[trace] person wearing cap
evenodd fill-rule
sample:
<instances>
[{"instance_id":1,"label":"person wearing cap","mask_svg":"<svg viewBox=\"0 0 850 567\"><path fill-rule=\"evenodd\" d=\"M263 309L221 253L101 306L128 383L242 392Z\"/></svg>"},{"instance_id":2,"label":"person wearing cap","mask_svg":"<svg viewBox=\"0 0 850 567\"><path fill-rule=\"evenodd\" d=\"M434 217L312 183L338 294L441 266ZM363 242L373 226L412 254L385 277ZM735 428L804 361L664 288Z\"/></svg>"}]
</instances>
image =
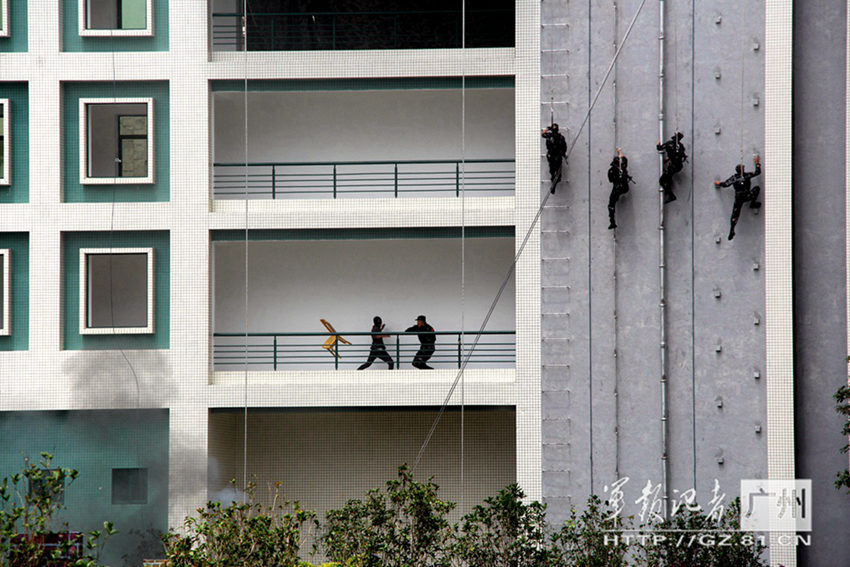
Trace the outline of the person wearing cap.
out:
<instances>
[{"instance_id":1,"label":"person wearing cap","mask_svg":"<svg viewBox=\"0 0 850 567\"><path fill-rule=\"evenodd\" d=\"M411 365L419 369L434 369L425 363L434 355L436 337L434 334L434 328L428 324L424 315L419 315L416 319L416 325L407 328L405 332L411 333L413 332L418 333L418 337L420 344L420 348L416 354Z\"/></svg>"},{"instance_id":2,"label":"person wearing cap","mask_svg":"<svg viewBox=\"0 0 850 567\"><path fill-rule=\"evenodd\" d=\"M559 125L554 123L542 131L541 135L546 141L547 154L546 155L549 166L550 178L550 193L554 194L556 186L561 178L562 163L567 153L567 144L565 138L559 131Z\"/></svg>"},{"instance_id":3,"label":"person wearing cap","mask_svg":"<svg viewBox=\"0 0 850 567\"><path fill-rule=\"evenodd\" d=\"M743 164L736 165L735 170L735 174L724 181L714 181L716 187L726 187L733 186L735 193L735 198L730 223L730 231L728 236L728 240L732 240L735 235L735 227L739 219L740 213L744 203L750 202L750 208L757 209L761 207L762 203L758 201L760 190L759 186L751 187L751 179L761 174L760 156L755 156L753 162L755 167L753 172L746 172Z\"/></svg>"},{"instance_id":4,"label":"person wearing cap","mask_svg":"<svg viewBox=\"0 0 850 567\"><path fill-rule=\"evenodd\" d=\"M662 174L659 179L659 183L664 193L664 203L668 203L677 199L672 190L673 179L673 175L681 171L684 163L687 159L685 148L681 141L684 136L681 132L676 132L671 138L663 143L659 141L656 146L657 151L664 154L664 165Z\"/></svg>"},{"instance_id":5,"label":"person wearing cap","mask_svg":"<svg viewBox=\"0 0 850 567\"><path fill-rule=\"evenodd\" d=\"M369 355L366 362L360 366L357 370L363 370L371 366L375 359L379 358L388 364L388 369L391 370L394 368L394 363L392 358L387 352L383 339L390 335L381 334L385 327L380 316L373 317L373 325L371 329L372 342Z\"/></svg>"}]
</instances>

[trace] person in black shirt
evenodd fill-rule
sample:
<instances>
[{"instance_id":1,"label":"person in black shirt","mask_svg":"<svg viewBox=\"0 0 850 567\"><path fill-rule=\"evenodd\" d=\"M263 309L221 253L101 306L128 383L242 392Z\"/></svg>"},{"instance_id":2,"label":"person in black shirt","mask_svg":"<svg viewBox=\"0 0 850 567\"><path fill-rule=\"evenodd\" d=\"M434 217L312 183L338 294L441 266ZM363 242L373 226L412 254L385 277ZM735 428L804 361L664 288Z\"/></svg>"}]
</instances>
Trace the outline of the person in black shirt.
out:
<instances>
[{"instance_id":1,"label":"person in black shirt","mask_svg":"<svg viewBox=\"0 0 850 567\"><path fill-rule=\"evenodd\" d=\"M755 167L754 172L747 173L743 164L740 164L735 167L735 174L723 182L715 181L715 185L719 187L726 187L733 186L735 191L735 199L732 213L730 221L730 231L728 236L728 240L732 240L735 235L735 227L739 219L741 209L744 203L749 202L750 208L757 209L761 207L762 203L758 201L760 190L759 186L751 187L751 179L761 174L760 157L756 155L753 160Z\"/></svg>"},{"instance_id":2,"label":"person in black shirt","mask_svg":"<svg viewBox=\"0 0 850 567\"><path fill-rule=\"evenodd\" d=\"M376 315L373 319L373 326L371 330L372 336L372 342L370 352L366 362L359 367L358 370L363 370L371 366L377 357L387 363L390 371L394 368L394 364L393 360L387 352L383 339L390 335L380 334L383 330L385 326L382 322L382 318Z\"/></svg>"},{"instance_id":3,"label":"person in black shirt","mask_svg":"<svg viewBox=\"0 0 850 567\"><path fill-rule=\"evenodd\" d=\"M422 369L434 369L425 363L434 355L436 337L434 334L434 328L427 323L425 315L419 315L416 320L417 324L406 329L405 332L411 333L412 332L418 333L418 338L420 342L420 348L416 354L412 363L415 368Z\"/></svg>"},{"instance_id":4,"label":"person in black shirt","mask_svg":"<svg viewBox=\"0 0 850 567\"><path fill-rule=\"evenodd\" d=\"M679 172L683 169L683 165L687 158L684 146L681 141L684 135L680 132L676 132L672 137L662 144L659 140L656 151L664 153L664 165L662 174L659 179L659 183L664 192L664 202L668 203L676 200L676 196L672 191L673 175Z\"/></svg>"},{"instance_id":5,"label":"person in black shirt","mask_svg":"<svg viewBox=\"0 0 850 567\"><path fill-rule=\"evenodd\" d=\"M546 141L547 153L546 155L549 166L550 178L550 193L554 194L556 186L561 179L562 162L566 156L567 150L567 144L564 136L559 133L559 125L554 122L551 126L543 130L541 135Z\"/></svg>"},{"instance_id":6,"label":"person in black shirt","mask_svg":"<svg viewBox=\"0 0 850 567\"><path fill-rule=\"evenodd\" d=\"M610 223L608 228L613 229L618 228L615 219L615 206L621 196L629 191L629 183L632 179L628 172L628 159L622 152L620 148L617 148L618 155L612 159L608 172L608 178L612 185L612 190L609 197L608 210Z\"/></svg>"}]
</instances>

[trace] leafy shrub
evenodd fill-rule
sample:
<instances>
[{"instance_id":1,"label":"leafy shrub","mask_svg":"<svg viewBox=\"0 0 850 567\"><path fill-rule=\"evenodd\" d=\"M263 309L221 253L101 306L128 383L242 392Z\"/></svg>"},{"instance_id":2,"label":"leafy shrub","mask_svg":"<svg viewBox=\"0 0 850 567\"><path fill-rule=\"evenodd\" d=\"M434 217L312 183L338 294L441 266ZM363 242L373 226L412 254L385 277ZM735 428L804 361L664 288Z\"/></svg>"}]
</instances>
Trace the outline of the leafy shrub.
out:
<instances>
[{"instance_id":1,"label":"leafy shrub","mask_svg":"<svg viewBox=\"0 0 850 567\"><path fill-rule=\"evenodd\" d=\"M302 509L297 501L293 503L282 499L279 482L273 486L273 503L267 507L254 499L255 486L250 483L246 489L246 500L242 502L232 501L227 507L218 502L208 502L205 508L198 509L198 515L185 518L183 534L172 531L162 536L169 567L299 567L304 564L298 556L305 531L318 526L314 513Z\"/></svg>"},{"instance_id":2,"label":"leafy shrub","mask_svg":"<svg viewBox=\"0 0 850 567\"><path fill-rule=\"evenodd\" d=\"M512 484L498 492L497 496L485 499L484 505L479 505L462 519L452 548L454 558L469 567L542 567L548 565L551 559L551 551L547 541L548 533L545 517L545 506L537 501L527 504L523 502L525 495L517 484Z\"/></svg>"},{"instance_id":3,"label":"leafy shrub","mask_svg":"<svg viewBox=\"0 0 850 567\"><path fill-rule=\"evenodd\" d=\"M368 492L365 501L353 498L341 509L328 511L324 533L321 538L330 559L356 567L437 567L450 565L449 546L451 542L452 529L446 517L456 504L440 500L437 495L439 487L429 479L426 483L416 482L405 465L398 468L398 479L386 482L386 492L376 489Z\"/></svg>"},{"instance_id":4,"label":"leafy shrub","mask_svg":"<svg viewBox=\"0 0 850 567\"><path fill-rule=\"evenodd\" d=\"M54 517L63 507L64 493L79 475L77 470L52 466L53 455L42 452L40 460L36 465L25 457L23 471L4 478L0 482L0 564L15 567L39 567L52 566L97 567L99 559L99 553L108 537L116 533L111 522L104 522L104 529L85 533L71 531L67 523L60 522Z\"/></svg>"},{"instance_id":5,"label":"leafy shrub","mask_svg":"<svg viewBox=\"0 0 850 567\"><path fill-rule=\"evenodd\" d=\"M629 547L623 538L624 523L621 516L603 512L603 504L597 496L592 495L588 500L586 509L579 515L574 508L570 517L557 533L552 534L552 565L568 565L576 567L623 567L628 564L626 558Z\"/></svg>"}]
</instances>

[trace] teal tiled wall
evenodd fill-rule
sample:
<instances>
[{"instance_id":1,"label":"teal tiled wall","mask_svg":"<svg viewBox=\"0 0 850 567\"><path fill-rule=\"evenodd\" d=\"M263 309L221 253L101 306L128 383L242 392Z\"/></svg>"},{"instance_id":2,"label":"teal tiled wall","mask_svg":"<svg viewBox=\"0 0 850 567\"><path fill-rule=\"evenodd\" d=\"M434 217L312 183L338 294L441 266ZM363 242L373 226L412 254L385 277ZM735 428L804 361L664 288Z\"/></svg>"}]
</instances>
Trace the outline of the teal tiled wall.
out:
<instances>
[{"instance_id":1,"label":"teal tiled wall","mask_svg":"<svg viewBox=\"0 0 850 567\"><path fill-rule=\"evenodd\" d=\"M67 232L62 235L63 330L64 350L151 349L168 349L170 337L170 246L169 233L165 231L150 232ZM79 292L80 288L79 253L80 248L107 248L154 247L154 306L154 334L110 335L80 335L79 330Z\"/></svg>"},{"instance_id":2,"label":"teal tiled wall","mask_svg":"<svg viewBox=\"0 0 850 567\"><path fill-rule=\"evenodd\" d=\"M9 15L8 19L10 32L9 37L4 37L0 38L0 52L26 52L28 49L28 36L27 19L28 9L27 0L8 0Z\"/></svg>"},{"instance_id":3,"label":"teal tiled wall","mask_svg":"<svg viewBox=\"0 0 850 567\"><path fill-rule=\"evenodd\" d=\"M168 201L170 197L170 135L169 89L167 82L109 82L105 83L67 83L63 85L62 102L63 108L64 186L64 202L74 203L85 202L143 202ZM124 185L81 185L80 180L80 171L79 99L90 98L150 97L154 98L154 184Z\"/></svg>"},{"instance_id":4,"label":"teal tiled wall","mask_svg":"<svg viewBox=\"0 0 850 567\"><path fill-rule=\"evenodd\" d=\"M9 98L11 109L10 134L12 147L11 152L11 176L12 184L0 186L0 204L7 203L25 203L29 201L29 112L28 85L24 83L0 83L0 98Z\"/></svg>"},{"instance_id":5,"label":"teal tiled wall","mask_svg":"<svg viewBox=\"0 0 850 567\"><path fill-rule=\"evenodd\" d=\"M0 479L23 470L25 457L37 464L43 451L53 455L52 466L76 469L80 475L69 487L64 496L65 509L58 518L73 531L89 531L103 528L103 521L113 521L118 532L104 546L100 564L116 566L141 564L142 557L156 557L162 548L155 537L167 529L169 438L169 415L166 409L125 410L47 411L0 412L0 437L3 449L0 453ZM111 504L112 468L148 468L147 502L143 504Z\"/></svg>"},{"instance_id":6,"label":"teal tiled wall","mask_svg":"<svg viewBox=\"0 0 850 567\"><path fill-rule=\"evenodd\" d=\"M29 349L29 235L25 233L0 233L0 248L11 250L11 259L10 270L12 275L11 280L11 336L0 336L0 351L25 350Z\"/></svg>"}]
</instances>

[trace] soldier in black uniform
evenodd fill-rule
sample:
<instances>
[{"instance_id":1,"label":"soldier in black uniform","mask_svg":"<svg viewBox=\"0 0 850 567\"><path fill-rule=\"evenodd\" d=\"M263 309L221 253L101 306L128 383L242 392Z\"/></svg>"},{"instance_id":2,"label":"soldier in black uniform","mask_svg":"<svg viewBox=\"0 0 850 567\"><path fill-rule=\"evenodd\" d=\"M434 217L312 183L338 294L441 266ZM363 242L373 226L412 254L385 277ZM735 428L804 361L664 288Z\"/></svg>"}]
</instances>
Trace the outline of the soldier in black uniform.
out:
<instances>
[{"instance_id":1,"label":"soldier in black uniform","mask_svg":"<svg viewBox=\"0 0 850 567\"><path fill-rule=\"evenodd\" d=\"M414 332L418 333L418 338L420 342L420 348L416 354L412 363L415 368L424 369L434 369L425 363L432 357L435 350L435 345L436 337L434 334L434 328L427 324L425 315L419 315L416 320L417 324L404 330L409 333Z\"/></svg>"},{"instance_id":2,"label":"soldier in black uniform","mask_svg":"<svg viewBox=\"0 0 850 567\"><path fill-rule=\"evenodd\" d=\"M659 183L664 192L664 202L668 203L677 199L672 190L673 175L681 171L684 163L688 159L684 146L681 142L683 135L681 132L677 132L668 140L662 144L659 140L656 151L664 153L664 166L662 174L659 179Z\"/></svg>"},{"instance_id":3,"label":"soldier in black uniform","mask_svg":"<svg viewBox=\"0 0 850 567\"><path fill-rule=\"evenodd\" d=\"M372 342L369 355L366 362L359 367L358 370L363 370L371 366L377 357L387 363L390 371L394 368L394 364L393 360L387 352L383 339L390 335L380 334L386 326L382 322L382 318L376 315L373 319L373 325L371 330L372 336Z\"/></svg>"},{"instance_id":4,"label":"soldier in black uniform","mask_svg":"<svg viewBox=\"0 0 850 567\"><path fill-rule=\"evenodd\" d=\"M547 153L546 157L549 165L550 177L550 193L554 194L556 186L561 178L562 164L567 152L567 144L564 136L559 133L559 126L556 122L549 127L544 129L541 135L546 141Z\"/></svg>"},{"instance_id":5,"label":"soldier in black uniform","mask_svg":"<svg viewBox=\"0 0 850 567\"><path fill-rule=\"evenodd\" d=\"M757 209L761 207L762 203L758 201L760 190L759 186L751 187L751 179L761 174L760 157L756 155L753 160L755 167L754 172L747 173L743 164L736 165L735 170L735 174L723 182L715 181L715 185L719 187L726 187L733 186L735 191L735 199L732 213L730 221L731 223L728 240L734 239L735 233L735 227L739 219L741 209L744 203L749 202L750 208Z\"/></svg>"},{"instance_id":6,"label":"soldier in black uniform","mask_svg":"<svg viewBox=\"0 0 850 567\"><path fill-rule=\"evenodd\" d=\"M608 171L608 178L612 185L612 189L609 197L608 210L610 223L608 229L613 229L618 228L615 219L615 206L621 196L629 191L629 183L633 180L628 171L628 159L622 152L620 148L617 148L617 156L613 158Z\"/></svg>"}]
</instances>

